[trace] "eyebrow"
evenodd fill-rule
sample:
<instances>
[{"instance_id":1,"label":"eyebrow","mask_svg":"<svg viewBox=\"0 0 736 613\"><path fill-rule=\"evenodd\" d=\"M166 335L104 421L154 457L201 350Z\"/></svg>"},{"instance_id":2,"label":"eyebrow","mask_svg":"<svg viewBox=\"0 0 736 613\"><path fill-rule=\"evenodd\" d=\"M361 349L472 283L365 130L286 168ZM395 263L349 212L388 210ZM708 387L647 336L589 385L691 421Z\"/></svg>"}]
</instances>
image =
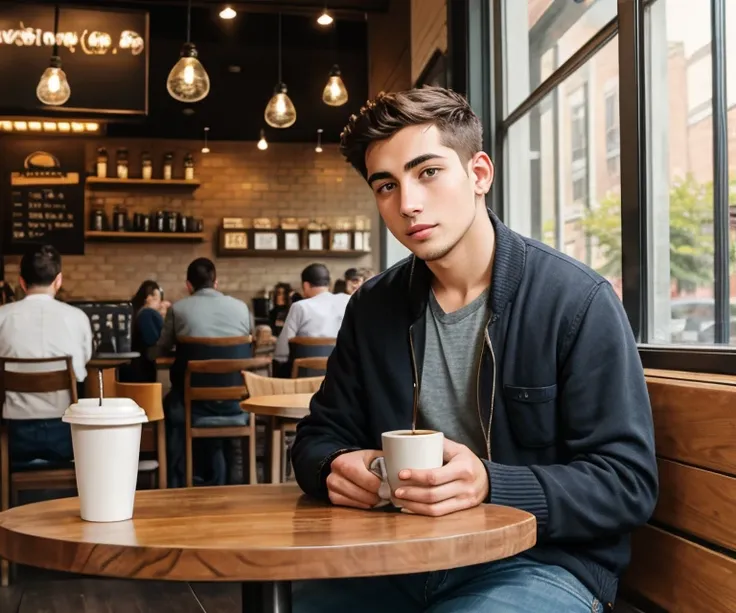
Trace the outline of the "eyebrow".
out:
<instances>
[{"instance_id":1,"label":"eyebrow","mask_svg":"<svg viewBox=\"0 0 736 613\"><path fill-rule=\"evenodd\" d=\"M406 172L431 159L444 159L444 157L438 154L428 153L419 156L411 160L404 165L404 171ZM370 175L367 181L370 186L375 181L389 178L393 178L393 176L390 172L384 171L380 171Z\"/></svg>"}]
</instances>

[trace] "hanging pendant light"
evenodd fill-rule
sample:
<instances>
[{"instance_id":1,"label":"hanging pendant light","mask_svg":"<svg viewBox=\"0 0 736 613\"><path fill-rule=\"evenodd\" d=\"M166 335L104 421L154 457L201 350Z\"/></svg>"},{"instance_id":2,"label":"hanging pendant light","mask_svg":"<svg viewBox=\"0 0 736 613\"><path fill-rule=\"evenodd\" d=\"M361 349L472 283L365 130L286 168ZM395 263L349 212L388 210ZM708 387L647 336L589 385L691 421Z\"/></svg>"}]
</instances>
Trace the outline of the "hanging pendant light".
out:
<instances>
[{"instance_id":1,"label":"hanging pendant light","mask_svg":"<svg viewBox=\"0 0 736 613\"><path fill-rule=\"evenodd\" d=\"M323 91L322 98L324 103L331 106L343 106L348 100L348 93L345 85L341 77L339 66L336 63L330 71L328 81Z\"/></svg>"},{"instance_id":2,"label":"hanging pendant light","mask_svg":"<svg viewBox=\"0 0 736 613\"><path fill-rule=\"evenodd\" d=\"M291 100L287 94L287 88L282 79L282 53L281 30L281 13L279 13L278 20L278 82L274 89L274 93L267 106L264 113L264 117L267 124L275 128L287 128L293 125L296 120L296 110Z\"/></svg>"},{"instance_id":3,"label":"hanging pendant light","mask_svg":"<svg viewBox=\"0 0 736 613\"><path fill-rule=\"evenodd\" d=\"M65 104L69 99L71 92L69 84L65 73L62 69L62 63L58 53L59 4L55 6L54 31L54 43L52 55L50 60L49 67L45 69L39 81L36 91L38 99L44 104L52 106L59 106Z\"/></svg>"},{"instance_id":4,"label":"hanging pendant light","mask_svg":"<svg viewBox=\"0 0 736 613\"><path fill-rule=\"evenodd\" d=\"M317 130L317 144L315 148L315 152L320 153L324 152L323 151L321 140L322 132L323 134L323 128L322 130L321 128Z\"/></svg>"},{"instance_id":5,"label":"hanging pendant light","mask_svg":"<svg viewBox=\"0 0 736 613\"><path fill-rule=\"evenodd\" d=\"M205 126L204 131L204 145L201 150L201 152L205 154L210 153L210 149L208 145L208 135L210 128Z\"/></svg>"},{"instance_id":6,"label":"hanging pendant light","mask_svg":"<svg viewBox=\"0 0 736 613\"><path fill-rule=\"evenodd\" d=\"M325 6L322 14L317 18L317 23L322 26L327 26L333 23L334 19L328 12L326 6Z\"/></svg>"},{"instance_id":7,"label":"hanging pendant light","mask_svg":"<svg viewBox=\"0 0 736 613\"><path fill-rule=\"evenodd\" d=\"M268 143L265 138L265 134L263 129L261 129L260 134L260 139L257 144L257 148L262 151L266 150L268 147Z\"/></svg>"},{"instance_id":8,"label":"hanging pendant light","mask_svg":"<svg viewBox=\"0 0 736 613\"><path fill-rule=\"evenodd\" d=\"M167 81L167 90L172 97L180 102L191 103L200 101L206 97L210 90L210 82L208 74L199 60L197 49L191 41L191 0L188 0L187 13L187 41L182 47L179 60L169 73Z\"/></svg>"}]
</instances>

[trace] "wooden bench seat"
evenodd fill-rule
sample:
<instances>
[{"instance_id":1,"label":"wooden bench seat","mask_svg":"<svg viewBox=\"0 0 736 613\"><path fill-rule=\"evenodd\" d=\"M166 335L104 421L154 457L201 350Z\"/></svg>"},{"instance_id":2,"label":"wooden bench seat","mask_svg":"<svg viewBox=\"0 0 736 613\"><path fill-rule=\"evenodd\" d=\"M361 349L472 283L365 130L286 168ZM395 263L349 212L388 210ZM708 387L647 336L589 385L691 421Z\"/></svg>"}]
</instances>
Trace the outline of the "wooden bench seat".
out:
<instances>
[{"instance_id":1,"label":"wooden bench seat","mask_svg":"<svg viewBox=\"0 0 736 613\"><path fill-rule=\"evenodd\" d=\"M736 609L736 376L649 370L646 374L653 414L660 487L658 502L651 522L633 535L631 564L622 581L622 593L652 604L659 610L684 613L733 613Z\"/></svg>"}]
</instances>

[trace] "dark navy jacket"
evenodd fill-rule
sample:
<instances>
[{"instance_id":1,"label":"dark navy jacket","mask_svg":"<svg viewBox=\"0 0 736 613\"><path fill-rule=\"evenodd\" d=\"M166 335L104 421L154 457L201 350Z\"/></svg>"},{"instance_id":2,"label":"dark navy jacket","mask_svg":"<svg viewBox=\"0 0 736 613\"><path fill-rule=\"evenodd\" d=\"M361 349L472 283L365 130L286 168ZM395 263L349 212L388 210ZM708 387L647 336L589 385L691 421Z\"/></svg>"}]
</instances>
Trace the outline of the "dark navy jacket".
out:
<instances>
[{"instance_id":1,"label":"dark navy jacket","mask_svg":"<svg viewBox=\"0 0 736 613\"><path fill-rule=\"evenodd\" d=\"M615 597L619 576L630 560L629 531L647 521L653 511L658 489L651 410L637 346L621 303L606 280L582 264L538 242L518 235L490 214L497 235L490 296L490 313L478 381L479 424L489 441L485 462L491 488L488 502L520 508L537 516L539 544L527 554L542 562L563 566L580 579L609 608ZM411 427L422 374L426 307L432 276L424 261L411 257L363 285L349 303L322 388L312 399L310 415L300 423L292 453L297 480L305 493L327 500L326 480L333 458L355 449L381 449L381 432Z\"/></svg>"}]
</instances>

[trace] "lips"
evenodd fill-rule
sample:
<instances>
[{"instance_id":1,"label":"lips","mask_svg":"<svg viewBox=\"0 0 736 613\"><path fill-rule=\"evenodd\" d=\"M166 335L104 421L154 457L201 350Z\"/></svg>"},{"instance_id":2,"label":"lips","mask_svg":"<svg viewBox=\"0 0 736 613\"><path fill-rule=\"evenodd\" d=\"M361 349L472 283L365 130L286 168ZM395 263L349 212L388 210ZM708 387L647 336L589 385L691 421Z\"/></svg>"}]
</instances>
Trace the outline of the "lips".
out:
<instances>
[{"instance_id":1,"label":"lips","mask_svg":"<svg viewBox=\"0 0 736 613\"><path fill-rule=\"evenodd\" d=\"M429 230L435 227L435 225L429 224L418 224L411 227L407 232L407 236L413 236L421 233L425 233L426 230Z\"/></svg>"}]
</instances>

